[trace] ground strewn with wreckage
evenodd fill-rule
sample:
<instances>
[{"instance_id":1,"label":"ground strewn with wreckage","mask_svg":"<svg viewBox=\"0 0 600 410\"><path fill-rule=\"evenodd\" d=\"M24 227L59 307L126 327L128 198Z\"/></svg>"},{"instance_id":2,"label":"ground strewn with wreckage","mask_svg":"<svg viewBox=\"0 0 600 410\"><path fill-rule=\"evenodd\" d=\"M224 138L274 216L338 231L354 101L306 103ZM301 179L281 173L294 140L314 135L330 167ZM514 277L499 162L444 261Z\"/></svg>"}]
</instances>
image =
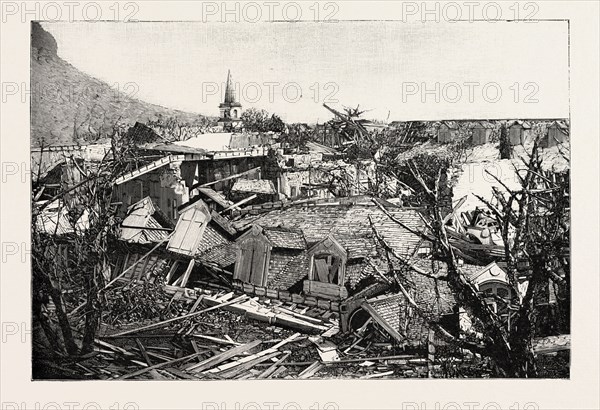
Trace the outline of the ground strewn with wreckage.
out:
<instances>
[{"instance_id":1,"label":"ground strewn with wreckage","mask_svg":"<svg viewBox=\"0 0 600 410\"><path fill-rule=\"evenodd\" d=\"M176 293L171 301L178 300L183 315L174 317L189 317L161 325L151 321L142 328L137 324L130 324L119 327L103 326L95 342L96 348L93 354L73 360L55 361L34 357L34 366L38 377L46 379L145 379L170 380L275 379L339 378L359 378L363 379L417 377L491 377L490 365L485 359L464 356L450 349L436 360L422 352L393 345L384 333L359 331L350 336L343 337L336 333L333 321L329 322L298 313L307 323L331 326L324 334L328 337L298 333L289 328L277 326L251 318L259 309L256 304L244 314L224 308L250 300L221 293L194 300ZM570 339L557 340L548 338L537 342L540 353L558 355L568 362L568 357L562 354L570 348ZM564 372L555 360L550 360L546 377L562 377ZM288 310L279 302L273 306L266 302L264 310L295 312L294 307ZM218 308L209 312L208 300Z\"/></svg>"}]
</instances>

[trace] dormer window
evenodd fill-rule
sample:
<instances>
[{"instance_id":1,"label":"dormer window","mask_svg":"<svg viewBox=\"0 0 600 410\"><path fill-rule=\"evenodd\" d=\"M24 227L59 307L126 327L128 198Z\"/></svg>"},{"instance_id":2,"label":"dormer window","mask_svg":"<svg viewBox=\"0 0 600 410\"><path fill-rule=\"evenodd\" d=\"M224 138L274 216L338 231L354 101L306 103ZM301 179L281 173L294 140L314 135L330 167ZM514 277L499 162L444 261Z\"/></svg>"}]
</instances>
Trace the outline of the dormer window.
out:
<instances>
[{"instance_id":1,"label":"dormer window","mask_svg":"<svg viewBox=\"0 0 600 410\"><path fill-rule=\"evenodd\" d=\"M346 265L348 257L346 250L331 235L320 242L316 244L308 251L310 258L310 268L308 280L305 281L304 292L309 295L334 299L342 298L347 296L347 291L344 286Z\"/></svg>"},{"instance_id":2,"label":"dormer window","mask_svg":"<svg viewBox=\"0 0 600 410\"><path fill-rule=\"evenodd\" d=\"M287 283L284 279L301 275L294 283L306 276L307 265L304 263L304 269L299 269L288 275L282 275L283 272L296 256L306 251L306 242L301 231L289 229L272 227L262 227L255 224L250 230L238 238L237 243L239 248L233 278L242 282L252 284L256 286L278 286L283 283Z\"/></svg>"},{"instance_id":3,"label":"dormer window","mask_svg":"<svg viewBox=\"0 0 600 410\"><path fill-rule=\"evenodd\" d=\"M313 264L312 268L313 272L313 280L320 281L320 282L336 284L340 285L340 270L342 263L342 259L337 255L329 253L322 253L313 255Z\"/></svg>"},{"instance_id":4,"label":"dormer window","mask_svg":"<svg viewBox=\"0 0 600 410\"><path fill-rule=\"evenodd\" d=\"M495 313L503 317L508 315L508 308L511 302L512 296L511 290L507 284L499 281L488 281L479 285L479 290L485 298L486 302L491 309Z\"/></svg>"}]
</instances>

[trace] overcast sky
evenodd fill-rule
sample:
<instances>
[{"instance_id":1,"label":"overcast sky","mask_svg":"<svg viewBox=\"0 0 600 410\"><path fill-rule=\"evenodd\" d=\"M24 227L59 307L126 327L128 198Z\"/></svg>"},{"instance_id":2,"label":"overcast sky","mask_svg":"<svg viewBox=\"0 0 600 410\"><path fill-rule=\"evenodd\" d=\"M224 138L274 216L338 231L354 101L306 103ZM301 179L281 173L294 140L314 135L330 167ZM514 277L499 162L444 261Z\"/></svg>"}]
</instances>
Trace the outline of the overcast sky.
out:
<instances>
[{"instance_id":1,"label":"overcast sky","mask_svg":"<svg viewBox=\"0 0 600 410\"><path fill-rule=\"evenodd\" d=\"M79 23L43 23L43 27L57 39L59 55L80 70L130 93L135 88L136 98L171 108L217 116L228 68L238 88L238 98L245 108L253 106L277 113L286 121L314 122L328 120L331 116L322 106L323 102L335 107L356 106L370 110L366 117L385 120L416 119L501 118L563 118L569 116L568 71L568 27L566 22L504 22L404 23L400 22L274 23L142 23L83 22Z\"/></svg>"}]
</instances>

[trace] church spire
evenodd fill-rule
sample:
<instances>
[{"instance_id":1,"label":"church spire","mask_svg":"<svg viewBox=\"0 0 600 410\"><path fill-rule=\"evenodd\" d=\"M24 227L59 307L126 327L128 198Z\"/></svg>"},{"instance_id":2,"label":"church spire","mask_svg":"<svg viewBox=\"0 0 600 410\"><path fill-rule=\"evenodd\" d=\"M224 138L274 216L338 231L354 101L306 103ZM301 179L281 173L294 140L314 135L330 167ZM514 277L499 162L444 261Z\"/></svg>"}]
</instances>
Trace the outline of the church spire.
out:
<instances>
[{"instance_id":1,"label":"church spire","mask_svg":"<svg viewBox=\"0 0 600 410\"><path fill-rule=\"evenodd\" d=\"M236 123L241 123L242 105L237 101L236 94L230 71L229 69L228 71L225 91L224 100L220 105L219 103L220 117L218 124L226 128L230 128L234 127Z\"/></svg>"},{"instance_id":2,"label":"church spire","mask_svg":"<svg viewBox=\"0 0 600 410\"><path fill-rule=\"evenodd\" d=\"M235 90L231 76L230 71L231 70L228 70L226 86L224 99L224 103L228 104L232 104L236 102L236 97Z\"/></svg>"}]
</instances>

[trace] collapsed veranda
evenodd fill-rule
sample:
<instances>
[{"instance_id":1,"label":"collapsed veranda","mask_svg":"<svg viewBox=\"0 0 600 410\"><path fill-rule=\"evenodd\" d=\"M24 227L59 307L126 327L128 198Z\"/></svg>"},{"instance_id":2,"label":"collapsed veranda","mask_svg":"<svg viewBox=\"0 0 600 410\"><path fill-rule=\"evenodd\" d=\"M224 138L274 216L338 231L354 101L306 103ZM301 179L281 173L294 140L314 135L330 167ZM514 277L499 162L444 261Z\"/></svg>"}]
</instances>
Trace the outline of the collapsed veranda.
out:
<instances>
[{"instance_id":1,"label":"collapsed veranda","mask_svg":"<svg viewBox=\"0 0 600 410\"><path fill-rule=\"evenodd\" d=\"M411 188L398 178L379 175L377 162L370 157L351 162L349 151L383 129L397 133L403 156L414 147L453 147L458 143L473 147L493 147L502 131L512 150L530 146L535 135L532 129L544 127L540 147L554 151L568 142L568 123L564 120L456 121L374 124L329 108L336 120L322 126L301 125L278 132L252 133L242 129L241 107L230 90L220 108L218 130L184 141L165 141L159 131L139 122L122 134L132 143L132 167L112 180L112 198L119 229L108 250L109 263L102 272L105 283L120 290L155 285L168 295L168 307L180 303L180 314L148 324L116 320L97 341L100 356L123 355L128 361L137 360L138 371L116 372L116 377L213 378L319 377L327 374L326 367L347 365L365 378L447 375L448 359L441 352L452 351L450 357L465 366L482 358L462 348L451 350L452 340L478 340L480 331L445 281L449 266L437 255L425 204L407 205ZM459 261L462 273L502 323L510 328L516 310L512 303L526 297L531 268L521 260L517 284L507 275L503 240L497 232L498 221L481 209L459 210L462 199L449 196L443 208L451 243ZM33 222L42 234L53 238L53 250L66 272L76 259L71 243L89 227L89 216L85 212L74 219L69 210L76 208L85 187L85 175L110 155L109 145L97 144L88 146L52 147L32 152L32 161L40 170L40 182L33 201L44 206ZM263 340L241 343L224 334L199 334L196 322L223 310L265 327L293 333L270 346ZM568 339L552 325L559 305L565 298L557 280L547 280L533 302L537 308L536 336L541 337L538 351L552 354L569 349ZM135 336L165 328L188 341L186 348L176 348L168 355L154 352L151 360L138 337L137 354L114 344L120 337ZM307 362L286 360L293 353L282 349L304 341L316 354ZM282 140L295 132L311 133L312 140L296 147ZM564 282L570 273L559 267L553 273ZM116 378L89 368L88 376ZM199 340L213 345L199 348ZM183 350L193 351L186 359ZM550 177L564 178L560 172Z\"/></svg>"}]
</instances>

